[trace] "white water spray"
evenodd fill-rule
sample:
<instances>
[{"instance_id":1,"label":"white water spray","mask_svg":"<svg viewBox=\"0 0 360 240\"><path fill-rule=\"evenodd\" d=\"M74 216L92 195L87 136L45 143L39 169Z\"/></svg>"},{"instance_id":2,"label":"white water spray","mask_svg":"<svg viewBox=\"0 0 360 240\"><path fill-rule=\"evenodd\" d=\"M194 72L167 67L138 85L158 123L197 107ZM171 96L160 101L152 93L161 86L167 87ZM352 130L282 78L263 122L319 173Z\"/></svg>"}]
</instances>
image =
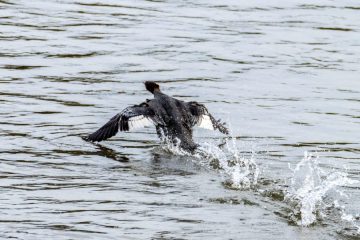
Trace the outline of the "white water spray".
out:
<instances>
[{"instance_id":1,"label":"white water spray","mask_svg":"<svg viewBox=\"0 0 360 240\"><path fill-rule=\"evenodd\" d=\"M198 164L211 168L216 169L222 173L227 183L231 188L242 189L248 189L256 185L259 173L259 169L255 161L255 155L254 150L250 156L242 156L235 138L231 137L226 139L222 147L219 147L217 143L209 142L202 143L196 151L192 154L180 148L180 141L176 144L170 141L163 141L162 149L177 155L183 155L195 157Z\"/></svg>"},{"instance_id":2,"label":"white water spray","mask_svg":"<svg viewBox=\"0 0 360 240\"><path fill-rule=\"evenodd\" d=\"M356 183L357 181L349 179L346 172L333 171L328 173L321 169L318 163L318 157L313 157L306 152L305 151L304 157L296 166L293 170L293 176L291 180L291 185L286 195L285 199L291 203L295 207L292 214L295 219L301 219L296 221L298 225L308 226L314 223L318 220L319 216L323 215L322 210L326 206L324 201L330 191L334 191L343 195L341 191L335 188L339 186L350 185Z\"/></svg>"},{"instance_id":3,"label":"white water spray","mask_svg":"<svg viewBox=\"0 0 360 240\"><path fill-rule=\"evenodd\" d=\"M259 170L258 166L255 161L255 155L254 150L250 156L242 156L238 146L235 138L231 137L230 139L226 139L223 149L212 143L205 143L201 145L200 150L203 151L205 158L209 161L213 160L217 162L220 172L224 173L224 177L227 178L227 182L230 184L231 188L242 189L248 189L256 185L258 178L259 174Z\"/></svg>"}]
</instances>

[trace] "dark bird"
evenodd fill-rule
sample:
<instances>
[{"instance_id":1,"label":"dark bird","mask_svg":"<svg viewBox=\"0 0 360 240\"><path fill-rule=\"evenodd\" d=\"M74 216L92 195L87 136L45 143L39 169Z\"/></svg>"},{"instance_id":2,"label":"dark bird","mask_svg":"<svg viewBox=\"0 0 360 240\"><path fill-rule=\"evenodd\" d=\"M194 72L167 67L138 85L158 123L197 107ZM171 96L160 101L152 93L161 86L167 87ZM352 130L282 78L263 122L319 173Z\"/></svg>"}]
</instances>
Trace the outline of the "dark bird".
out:
<instances>
[{"instance_id":1,"label":"dark bird","mask_svg":"<svg viewBox=\"0 0 360 240\"><path fill-rule=\"evenodd\" d=\"M194 101L186 102L176 99L167 95L160 91L160 87L156 82L146 81L145 84L146 89L154 95L154 98L138 105L131 106L126 108L112 118L103 126L95 132L86 137L86 141L99 142L107 139L115 135L120 131L128 131L145 126L154 125L158 135L162 140L166 139L186 150L191 151L195 150L198 145L192 140L192 127L197 126L212 130L218 130L224 134L228 134L228 130L225 125L221 120L217 120L210 114L205 106Z\"/></svg>"}]
</instances>

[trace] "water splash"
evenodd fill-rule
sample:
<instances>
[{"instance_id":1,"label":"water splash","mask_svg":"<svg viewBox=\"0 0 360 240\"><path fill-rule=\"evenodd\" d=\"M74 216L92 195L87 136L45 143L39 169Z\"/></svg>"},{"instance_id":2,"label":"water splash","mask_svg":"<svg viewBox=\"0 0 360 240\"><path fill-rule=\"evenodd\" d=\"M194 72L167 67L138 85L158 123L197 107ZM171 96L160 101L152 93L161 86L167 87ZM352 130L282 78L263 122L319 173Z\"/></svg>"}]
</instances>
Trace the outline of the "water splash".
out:
<instances>
[{"instance_id":1,"label":"water splash","mask_svg":"<svg viewBox=\"0 0 360 240\"><path fill-rule=\"evenodd\" d=\"M170 141L163 141L162 149L167 152L177 155L190 156L195 157L197 163L210 168L218 170L222 175L225 180L225 185L230 188L235 189L249 189L257 185L257 182L259 174L259 168L255 160L255 151L252 151L250 156L248 156L241 154L240 147L237 143L236 138L232 137L224 139L226 141L220 145L214 142L203 142L193 154L180 148L180 142L174 143Z\"/></svg>"},{"instance_id":2,"label":"water splash","mask_svg":"<svg viewBox=\"0 0 360 240\"><path fill-rule=\"evenodd\" d=\"M259 174L259 168L255 160L255 151L252 151L251 156L241 155L240 147L237 143L234 137L226 138L222 148L213 143L203 143L199 149L203 153L202 155L208 162L212 163L213 167L218 168L225 178L226 180L226 185L231 188L240 189L248 189L256 186Z\"/></svg>"},{"instance_id":3,"label":"water splash","mask_svg":"<svg viewBox=\"0 0 360 240\"><path fill-rule=\"evenodd\" d=\"M159 133L161 133L160 136L161 144L160 146L163 151L169 153L176 155L183 156L192 156L194 155L190 152L180 147L181 145L181 140L177 138L176 138L174 142L173 140L165 136L166 135L162 132Z\"/></svg>"},{"instance_id":4,"label":"water splash","mask_svg":"<svg viewBox=\"0 0 360 240\"><path fill-rule=\"evenodd\" d=\"M288 201L294 208L290 218L299 225L306 226L313 224L324 216L323 209L328 206L325 200L330 194L331 191L339 194L342 196L346 196L336 187L340 186L353 184L357 182L348 178L347 173L333 170L332 172L327 173L319 166L318 157L314 157L305 152L304 157L296 166L293 170L293 176L291 180L291 184L285 197L285 201Z\"/></svg>"}]
</instances>

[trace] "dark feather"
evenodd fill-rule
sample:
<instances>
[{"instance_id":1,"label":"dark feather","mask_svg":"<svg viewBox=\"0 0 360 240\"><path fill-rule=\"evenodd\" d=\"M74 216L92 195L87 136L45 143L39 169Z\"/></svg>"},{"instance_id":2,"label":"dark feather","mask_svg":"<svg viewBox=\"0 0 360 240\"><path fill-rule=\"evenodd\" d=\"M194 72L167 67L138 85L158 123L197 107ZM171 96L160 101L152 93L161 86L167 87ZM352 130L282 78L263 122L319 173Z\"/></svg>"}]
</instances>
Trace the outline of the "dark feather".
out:
<instances>
[{"instance_id":1,"label":"dark feather","mask_svg":"<svg viewBox=\"0 0 360 240\"><path fill-rule=\"evenodd\" d=\"M89 135L89 136L83 139L94 142L97 142L105 140L117 134L119 130L122 131L129 131L129 120L130 118L142 115L150 119L154 122L158 122L154 112L147 103L142 103L142 104L129 107L125 108L122 112L116 115L112 118L103 126L95 132Z\"/></svg>"},{"instance_id":2,"label":"dark feather","mask_svg":"<svg viewBox=\"0 0 360 240\"><path fill-rule=\"evenodd\" d=\"M121 115L119 113L112 118L103 126L95 132L89 135L87 138L88 141L102 141L115 135L116 135L119 129L119 120L121 117Z\"/></svg>"},{"instance_id":3,"label":"dark feather","mask_svg":"<svg viewBox=\"0 0 360 240\"><path fill-rule=\"evenodd\" d=\"M188 102L187 105L188 109L190 113L191 114L190 119L192 126L194 126L199 123L203 116L204 115L206 115L210 117L211 123L213 126L213 128L218 130L222 133L227 134L229 134L229 132L225 124L225 122L221 122L221 120L216 120L208 111L206 107L202 104L195 102Z\"/></svg>"}]
</instances>

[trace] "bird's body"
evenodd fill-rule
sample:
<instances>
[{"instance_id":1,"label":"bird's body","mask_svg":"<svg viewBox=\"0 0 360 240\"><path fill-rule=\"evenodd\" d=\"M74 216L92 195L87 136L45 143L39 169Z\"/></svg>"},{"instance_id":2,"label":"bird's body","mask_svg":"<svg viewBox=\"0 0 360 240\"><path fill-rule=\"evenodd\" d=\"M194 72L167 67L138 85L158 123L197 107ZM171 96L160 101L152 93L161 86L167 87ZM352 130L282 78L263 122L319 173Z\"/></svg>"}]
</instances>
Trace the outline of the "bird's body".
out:
<instances>
[{"instance_id":1,"label":"bird's body","mask_svg":"<svg viewBox=\"0 0 360 240\"><path fill-rule=\"evenodd\" d=\"M155 125L158 134L160 138L169 140L173 143L178 144L182 148L186 150L193 151L197 146L192 137L192 127L197 126L213 130L217 129L223 133L228 134L228 131L224 124L214 119L205 106L196 102L186 102L176 99L165 94L160 91L159 85L154 82L145 82L146 89L154 94L154 98L138 105L128 107L114 117L102 127L94 133L89 135L86 139L90 141L102 141L113 136L119 131L128 131L140 127L151 125Z\"/></svg>"}]
</instances>

